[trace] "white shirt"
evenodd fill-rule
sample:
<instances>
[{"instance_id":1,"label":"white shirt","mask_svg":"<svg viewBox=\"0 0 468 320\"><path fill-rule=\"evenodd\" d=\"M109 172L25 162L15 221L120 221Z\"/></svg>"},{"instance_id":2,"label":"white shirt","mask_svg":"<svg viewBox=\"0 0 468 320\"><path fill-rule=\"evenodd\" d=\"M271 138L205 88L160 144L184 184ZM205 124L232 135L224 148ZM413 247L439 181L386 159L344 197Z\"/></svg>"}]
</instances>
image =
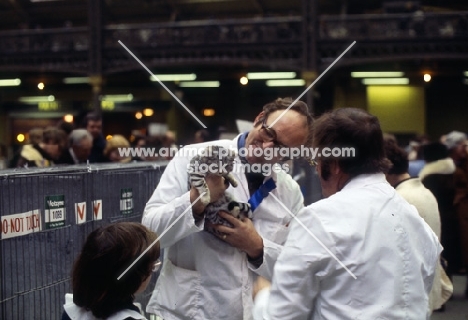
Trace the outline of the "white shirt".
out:
<instances>
[{"instance_id":1,"label":"white shirt","mask_svg":"<svg viewBox=\"0 0 468 320\"><path fill-rule=\"evenodd\" d=\"M273 282L269 299L263 292L256 303L258 319L361 319L365 320L372 319L428 319L428 295L433 283L434 273L441 247L435 234L419 215L415 208L407 203L386 181L382 173L355 177L341 191L302 210L297 216L312 234L324 244L357 278L355 279L299 224L293 221L289 235L284 248L275 266Z\"/></svg>"},{"instance_id":2,"label":"white shirt","mask_svg":"<svg viewBox=\"0 0 468 320\"><path fill-rule=\"evenodd\" d=\"M164 248L164 259L160 277L147 308L147 312L157 314L166 320L175 319L252 319L252 271L271 280L273 268L289 230L288 225L292 218L272 196L267 196L253 213L253 223L258 233L262 236L264 245L263 264L257 268L248 263L246 254L204 231L204 221L196 225L192 214L189 191L187 168L191 157L183 155L186 148L181 149L167 166L153 195L146 205L142 223L160 235L181 215L183 216L160 240L161 248ZM303 198L298 184L285 171L270 175L276 182L277 187L272 192L294 215L303 207ZM247 202L250 197L246 178L240 169L243 165L237 157L233 174L240 184L237 188L230 187L227 191L231 193L237 201ZM220 145L237 151L237 138L233 140L223 140L198 144L190 147L203 150L207 145Z\"/></svg>"}]
</instances>

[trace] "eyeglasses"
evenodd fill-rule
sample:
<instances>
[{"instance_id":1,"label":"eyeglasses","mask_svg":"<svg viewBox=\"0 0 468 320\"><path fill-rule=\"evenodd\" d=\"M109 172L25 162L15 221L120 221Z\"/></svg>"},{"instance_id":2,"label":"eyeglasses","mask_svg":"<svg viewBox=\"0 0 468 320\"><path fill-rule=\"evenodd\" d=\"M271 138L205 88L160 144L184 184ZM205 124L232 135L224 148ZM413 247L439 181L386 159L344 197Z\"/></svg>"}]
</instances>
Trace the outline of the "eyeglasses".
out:
<instances>
[{"instance_id":1,"label":"eyeglasses","mask_svg":"<svg viewBox=\"0 0 468 320\"><path fill-rule=\"evenodd\" d=\"M267 118L265 117L262 123L260 132L262 136L262 140L266 142L273 142L275 148L281 149L282 148L288 148L288 147L282 144L277 141L277 136L276 132L273 128L269 128L266 124L266 122Z\"/></svg>"},{"instance_id":2,"label":"eyeglasses","mask_svg":"<svg viewBox=\"0 0 468 320\"><path fill-rule=\"evenodd\" d=\"M162 262L158 259L153 265L152 270L152 272L156 272L159 271L159 270L161 266Z\"/></svg>"}]
</instances>

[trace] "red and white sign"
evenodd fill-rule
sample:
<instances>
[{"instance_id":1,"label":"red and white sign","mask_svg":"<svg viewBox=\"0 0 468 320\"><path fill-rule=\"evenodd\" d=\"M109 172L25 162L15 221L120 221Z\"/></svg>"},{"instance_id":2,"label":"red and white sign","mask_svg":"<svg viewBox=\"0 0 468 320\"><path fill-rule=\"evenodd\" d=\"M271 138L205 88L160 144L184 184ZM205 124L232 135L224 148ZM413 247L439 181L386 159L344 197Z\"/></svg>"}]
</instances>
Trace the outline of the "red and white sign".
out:
<instances>
[{"instance_id":1,"label":"red and white sign","mask_svg":"<svg viewBox=\"0 0 468 320\"><path fill-rule=\"evenodd\" d=\"M93 203L93 220L102 220L102 200L94 200Z\"/></svg>"},{"instance_id":2,"label":"red and white sign","mask_svg":"<svg viewBox=\"0 0 468 320\"><path fill-rule=\"evenodd\" d=\"M86 202L81 202L83 203L75 203L75 210L76 224L81 224L86 222Z\"/></svg>"},{"instance_id":3,"label":"red and white sign","mask_svg":"<svg viewBox=\"0 0 468 320\"><path fill-rule=\"evenodd\" d=\"M14 214L1 217L1 222L0 226L1 230L1 239L11 238L25 235L42 230L40 210L36 208L36 210L29 211L24 213Z\"/></svg>"}]
</instances>

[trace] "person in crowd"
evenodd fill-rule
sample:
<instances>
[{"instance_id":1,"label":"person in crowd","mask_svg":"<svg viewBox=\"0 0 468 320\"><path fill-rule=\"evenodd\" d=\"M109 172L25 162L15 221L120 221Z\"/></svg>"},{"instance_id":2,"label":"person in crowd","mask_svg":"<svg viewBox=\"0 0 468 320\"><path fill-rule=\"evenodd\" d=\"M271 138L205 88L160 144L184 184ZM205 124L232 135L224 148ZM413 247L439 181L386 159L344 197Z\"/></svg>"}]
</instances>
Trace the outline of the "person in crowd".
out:
<instances>
[{"instance_id":1,"label":"person in crowd","mask_svg":"<svg viewBox=\"0 0 468 320\"><path fill-rule=\"evenodd\" d=\"M160 249L156 234L140 224L133 222L117 222L97 229L90 233L87 238L80 254L73 266L72 277L73 294L66 294L62 320L81 319L95 320L102 319L125 320L134 319L146 319L137 306L133 304L135 294L143 292L150 281L152 273L159 268ZM123 272L138 258L137 262L123 275Z\"/></svg>"},{"instance_id":2,"label":"person in crowd","mask_svg":"<svg viewBox=\"0 0 468 320\"><path fill-rule=\"evenodd\" d=\"M75 129L68 135L69 147L63 153L61 159L56 163L61 164L75 164L86 163L88 159L91 152L93 142L93 138L91 134L85 129Z\"/></svg>"},{"instance_id":3,"label":"person in crowd","mask_svg":"<svg viewBox=\"0 0 468 320\"><path fill-rule=\"evenodd\" d=\"M445 143L449 151L449 155L457 166L454 174L455 182L455 194L454 205L457 216L459 228L462 264L463 269L458 271L467 273L467 278L465 291L465 295L468 299L468 143L467 136L465 133L457 131L453 131L445 136Z\"/></svg>"},{"instance_id":4,"label":"person in crowd","mask_svg":"<svg viewBox=\"0 0 468 320\"><path fill-rule=\"evenodd\" d=\"M176 144L175 145L176 139L175 131L167 130L161 138L161 142L162 146L160 147L165 150L160 154L160 157L164 160L171 160L178 150L178 148Z\"/></svg>"},{"instance_id":5,"label":"person in crowd","mask_svg":"<svg viewBox=\"0 0 468 320\"><path fill-rule=\"evenodd\" d=\"M95 112L91 112L86 115L85 120L85 127L88 132L93 136L93 144L90 156L89 157L89 162L92 163L105 162L106 160L103 155L103 152L106 146L106 140L102 133L102 119L101 115Z\"/></svg>"},{"instance_id":6,"label":"person in crowd","mask_svg":"<svg viewBox=\"0 0 468 320\"><path fill-rule=\"evenodd\" d=\"M386 179L405 200L416 207L420 216L425 220L440 240L441 232L441 224L437 201L431 191L424 187L421 181L417 176L413 178L409 175L408 170L409 160L406 152L393 141L385 140L385 154L392 164L392 166L386 174ZM450 280L447 276L439 261L438 261L434 279L434 283L429 298L429 313L436 310L443 311L445 302L450 298L453 292L453 286Z\"/></svg>"},{"instance_id":7,"label":"person in crowd","mask_svg":"<svg viewBox=\"0 0 468 320\"><path fill-rule=\"evenodd\" d=\"M321 181L322 191L325 198L301 210L291 224L288 238L275 266L271 290L264 288L255 296L255 319L428 319L428 296L432 286L438 257L442 249L436 235L418 214L415 208L409 204L387 183L384 173L389 167L389 161L385 157L382 132L377 118L360 109L350 108L341 108L323 115L314 122L313 146L321 150L331 148L354 147L354 157L330 157L318 156L317 169Z\"/></svg>"},{"instance_id":8,"label":"person in crowd","mask_svg":"<svg viewBox=\"0 0 468 320\"><path fill-rule=\"evenodd\" d=\"M66 133L55 127L48 127L43 132L41 141L37 137L30 141L40 141L39 143L28 144L24 145L20 152L20 156L16 165L16 167L48 167L54 165L54 161L56 161L61 157L66 141Z\"/></svg>"},{"instance_id":9,"label":"person in crowd","mask_svg":"<svg viewBox=\"0 0 468 320\"><path fill-rule=\"evenodd\" d=\"M118 151L121 148L126 148L126 149L130 148L130 144L128 140L124 136L120 135L115 135L108 140L105 148L103 152L105 162L115 162L126 163L130 162L132 158L130 153L126 155Z\"/></svg>"},{"instance_id":10,"label":"person in crowd","mask_svg":"<svg viewBox=\"0 0 468 320\"><path fill-rule=\"evenodd\" d=\"M27 144L32 145L39 145L43 140L43 133L44 129L42 128L34 128L30 130L29 131L27 135ZM22 145L15 153L11 160L10 158L9 166L10 168L14 168L18 166L19 159L21 158L21 153L23 149ZM24 166L26 164L21 162L20 166Z\"/></svg>"},{"instance_id":11,"label":"person in crowd","mask_svg":"<svg viewBox=\"0 0 468 320\"><path fill-rule=\"evenodd\" d=\"M209 131L205 129L200 129L195 132L194 139L194 143L201 143L211 141L211 136Z\"/></svg>"},{"instance_id":12,"label":"person in crowd","mask_svg":"<svg viewBox=\"0 0 468 320\"><path fill-rule=\"evenodd\" d=\"M142 152L145 147L146 149L147 145L147 141L145 136L140 135L135 137L135 139L133 143L133 147L135 151L139 151L141 153L132 155L132 161L136 161L137 162L142 161L146 161L147 153Z\"/></svg>"},{"instance_id":13,"label":"person in crowd","mask_svg":"<svg viewBox=\"0 0 468 320\"><path fill-rule=\"evenodd\" d=\"M437 200L441 221L441 236L440 241L444 249L442 256L446 263L446 272L450 279L459 269L461 265L461 256L459 242L459 230L454 206L455 192L455 184L454 175L456 167L452 159L449 157L446 145L439 142L432 142L424 146L424 158L426 163L419 175L419 177L426 188L432 192Z\"/></svg>"},{"instance_id":14,"label":"person in crowd","mask_svg":"<svg viewBox=\"0 0 468 320\"><path fill-rule=\"evenodd\" d=\"M161 239L161 247L165 249L163 268L146 311L168 320L185 318L202 319L252 319L252 283L253 273L271 278L273 267L288 233L291 216L287 211L296 214L303 206L303 198L299 185L278 164L285 160L278 154L301 145L310 146L312 117L306 104L300 100L292 106L292 98L278 99L265 105L255 119L253 129L238 136L233 140L220 140L186 146L180 150L167 166L154 193L146 205L142 219L142 223L158 234L167 231ZM213 204L222 197L226 189L237 201L251 204L252 218L237 219L222 210L217 215L230 223L231 227L223 225L210 225L205 219L204 211L207 205L198 200L200 194L197 188L189 186L188 164L194 155L193 151L200 151L214 145L241 152L237 152L232 173L239 185L235 188L229 185L221 175L208 172L204 177L209 194L209 203ZM276 156L266 157L267 151L276 151ZM216 233L206 232L207 227L215 229ZM264 171L254 170L262 166Z\"/></svg>"}]
</instances>

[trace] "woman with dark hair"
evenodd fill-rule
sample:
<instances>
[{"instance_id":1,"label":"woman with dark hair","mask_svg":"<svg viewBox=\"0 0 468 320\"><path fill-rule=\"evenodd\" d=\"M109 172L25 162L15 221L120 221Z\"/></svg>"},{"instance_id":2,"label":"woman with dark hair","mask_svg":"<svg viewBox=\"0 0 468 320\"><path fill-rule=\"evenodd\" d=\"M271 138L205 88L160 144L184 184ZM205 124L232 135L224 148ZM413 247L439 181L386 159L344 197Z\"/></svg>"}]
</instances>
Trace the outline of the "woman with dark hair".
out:
<instances>
[{"instance_id":1,"label":"woman with dark hair","mask_svg":"<svg viewBox=\"0 0 468 320\"><path fill-rule=\"evenodd\" d=\"M99 228L91 233L87 238L80 255L74 264L72 277L73 295L67 293L62 320L77 319L111 319L115 320L128 319L146 319L140 312L137 306L133 304L134 295L145 290L151 278L151 273L158 270L160 251L159 242L151 246L157 238L156 234L150 231L141 224L132 222L120 222ZM118 277L150 246L150 248L119 280Z\"/></svg>"}]
</instances>

